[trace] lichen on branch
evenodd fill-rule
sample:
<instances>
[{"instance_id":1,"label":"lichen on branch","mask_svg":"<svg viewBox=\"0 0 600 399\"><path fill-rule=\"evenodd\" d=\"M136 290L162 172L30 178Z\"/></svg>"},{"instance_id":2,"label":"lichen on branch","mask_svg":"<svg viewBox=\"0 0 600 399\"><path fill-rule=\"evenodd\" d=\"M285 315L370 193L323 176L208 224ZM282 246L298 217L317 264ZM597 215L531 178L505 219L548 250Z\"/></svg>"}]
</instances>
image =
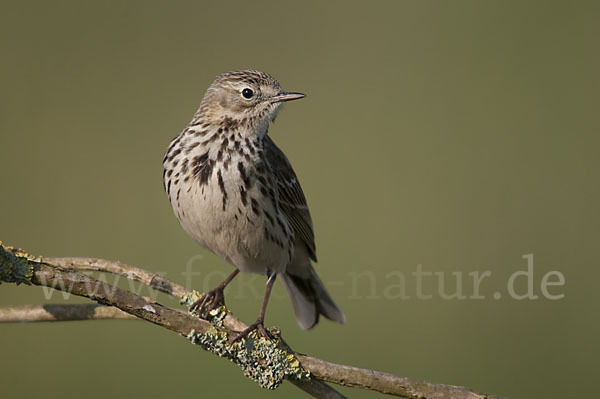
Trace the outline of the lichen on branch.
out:
<instances>
[{"instance_id":1,"label":"lichen on branch","mask_svg":"<svg viewBox=\"0 0 600 399\"><path fill-rule=\"evenodd\" d=\"M31 279L33 275L33 267L30 261L38 261L38 259L33 257L22 250L3 245L2 241L0 241L0 283L3 282L31 285Z\"/></svg>"},{"instance_id":2,"label":"lichen on branch","mask_svg":"<svg viewBox=\"0 0 600 399\"><path fill-rule=\"evenodd\" d=\"M287 378L298 380L310 380L310 372L303 369L294 352L290 353L282 343L277 328L270 332L274 338L270 340L260 336L255 330L239 341L231 343L227 332L213 328L209 328L204 332L191 331L186 337L194 344L199 345L206 350L217 355L228 359L239 366L247 377L255 381L262 387L268 389L275 389ZM225 317L230 313L224 305L207 312L208 321L216 327L222 327ZM203 294L194 291L182 297L181 303L189 307L199 299ZM190 314L197 315L195 311Z\"/></svg>"}]
</instances>

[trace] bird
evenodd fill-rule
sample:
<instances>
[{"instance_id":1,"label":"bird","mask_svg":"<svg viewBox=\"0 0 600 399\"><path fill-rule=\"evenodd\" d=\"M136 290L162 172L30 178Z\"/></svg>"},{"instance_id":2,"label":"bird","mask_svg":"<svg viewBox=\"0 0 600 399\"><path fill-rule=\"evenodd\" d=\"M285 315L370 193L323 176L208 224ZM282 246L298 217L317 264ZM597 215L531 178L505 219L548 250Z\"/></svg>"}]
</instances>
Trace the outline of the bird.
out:
<instances>
[{"instance_id":1,"label":"bird","mask_svg":"<svg viewBox=\"0 0 600 399\"><path fill-rule=\"evenodd\" d=\"M224 303L224 289L240 272L261 274L267 277L264 299L257 320L236 336L234 341L240 340L256 329L264 338L269 336L264 326L265 313L274 282L279 275L289 295L297 322L301 329L309 329L317 324L320 315L339 323L345 323L345 316L327 291L312 265L317 260L313 224L305 196L290 161L268 134L269 126L276 118L284 103L306 97L303 93L283 91L278 81L269 74L256 70L236 70L218 75L206 91L198 109L189 123L170 143L163 159L163 184L174 213L183 229L199 244L234 266L234 271L214 289L209 291L191 306L202 315Z\"/></svg>"}]
</instances>

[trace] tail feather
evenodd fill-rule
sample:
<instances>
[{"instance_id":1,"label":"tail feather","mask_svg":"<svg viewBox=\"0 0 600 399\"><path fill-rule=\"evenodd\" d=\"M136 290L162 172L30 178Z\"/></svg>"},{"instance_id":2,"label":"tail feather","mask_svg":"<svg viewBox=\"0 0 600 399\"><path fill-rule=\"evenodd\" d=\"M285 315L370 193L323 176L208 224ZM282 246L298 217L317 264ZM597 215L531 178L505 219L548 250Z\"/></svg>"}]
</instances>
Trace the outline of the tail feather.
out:
<instances>
[{"instance_id":1,"label":"tail feather","mask_svg":"<svg viewBox=\"0 0 600 399\"><path fill-rule=\"evenodd\" d=\"M323 284L314 270L311 264L307 264L310 269L307 276L303 277L293 274L288 271L283 274L283 280L291 299L297 321L300 327L305 330L313 327L319 320L319 315L322 314L329 319L341 323L345 323L345 315L335 303L326 290Z\"/></svg>"}]
</instances>

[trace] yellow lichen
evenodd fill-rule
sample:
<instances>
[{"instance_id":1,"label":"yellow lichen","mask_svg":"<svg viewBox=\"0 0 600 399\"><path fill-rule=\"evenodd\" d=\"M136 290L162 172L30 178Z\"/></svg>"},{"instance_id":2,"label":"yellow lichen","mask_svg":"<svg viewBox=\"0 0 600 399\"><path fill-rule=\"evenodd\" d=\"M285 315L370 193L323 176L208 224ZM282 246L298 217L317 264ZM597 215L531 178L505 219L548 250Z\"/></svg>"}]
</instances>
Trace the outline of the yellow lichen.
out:
<instances>
[{"instance_id":1,"label":"yellow lichen","mask_svg":"<svg viewBox=\"0 0 600 399\"><path fill-rule=\"evenodd\" d=\"M251 332L248 336L234 343L230 343L227 333L219 329L223 325L223 321L229 311L224 305L210 311L207 316L208 320L214 327L209 328L204 334L193 330L186 336L190 341L219 356L227 358L242 368L245 375L258 383L262 388L275 389L282 383L285 378L302 379L310 379L310 373L302 368L297 358L285 349L278 338L272 339L267 339L261 336L255 331ZM203 296L201 293L194 291L182 298L181 302L189 306ZM190 312L197 316L197 312Z\"/></svg>"},{"instance_id":2,"label":"yellow lichen","mask_svg":"<svg viewBox=\"0 0 600 399\"><path fill-rule=\"evenodd\" d=\"M278 339L272 340L259 336L256 331L251 332L248 336L233 344L229 343L227 333L212 327L204 333L199 333L193 330L186 336L190 341L219 356L227 358L242 368L245 375L258 383L262 387L268 389L275 389L282 383L285 378L302 379L310 379L310 373L302 368L298 360L284 348L280 347Z\"/></svg>"},{"instance_id":3,"label":"yellow lichen","mask_svg":"<svg viewBox=\"0 0 600 399\"><path fill-rule=\"evenodd\" d=\"M30 262L37 262L40 260L32 256L20 249L16 249L8 246L4 246L0 240L0 282L6 282L19 284L23 283L29 285L33 276L33 267Z\"/></svg>"}]
</instances>

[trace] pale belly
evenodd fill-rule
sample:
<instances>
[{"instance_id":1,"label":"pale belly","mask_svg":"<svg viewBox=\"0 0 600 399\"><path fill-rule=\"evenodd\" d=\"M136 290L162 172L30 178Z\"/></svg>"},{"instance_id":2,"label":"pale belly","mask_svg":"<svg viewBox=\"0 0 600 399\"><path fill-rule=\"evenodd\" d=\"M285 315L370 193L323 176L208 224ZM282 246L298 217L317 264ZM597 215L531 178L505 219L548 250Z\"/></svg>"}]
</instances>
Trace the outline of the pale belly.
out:
<instances>
[{"instance_id":1,"label":"pale belly","mask_svg":"<svg viewBox=\"0 0 600 399\"><path fill-rule=\"evenodd\" d=\"M264 274L269 270L279 273L284 272L293 255L293 239L287 239L283 227L290 229L286 219L280 216L285 226L273 223L272 219L277 217L276 212L269 201L262 197L258 188L251 188L246 194L246 206L242 200L238 182L224 179L223 185L228 198L223 201L223 190L218 184L216 170L212 175L207 184L201 186L196 181L172 187L173 191L172 202L173 209L183 229L199 244L231 263L243 272ZM252 197L260 205L258 211L252 209L251 202ZM269 213L270 217L266 216L265 212Z\"/></svg>"}]
</instances>

